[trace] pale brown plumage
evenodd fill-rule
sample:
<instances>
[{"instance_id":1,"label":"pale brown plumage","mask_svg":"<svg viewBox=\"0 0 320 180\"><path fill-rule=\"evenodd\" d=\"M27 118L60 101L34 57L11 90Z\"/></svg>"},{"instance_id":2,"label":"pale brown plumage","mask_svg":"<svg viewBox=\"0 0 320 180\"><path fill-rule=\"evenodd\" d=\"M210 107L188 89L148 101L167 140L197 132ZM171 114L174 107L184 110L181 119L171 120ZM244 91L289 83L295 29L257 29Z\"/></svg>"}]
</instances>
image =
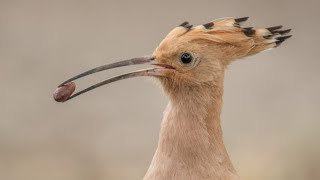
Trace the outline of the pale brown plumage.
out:
<instances>
[{"instance_id":1,"label":"pale brown plumage","mask_svg":"<svg viewBox=\"0 0 320 180\"><path fill-rule=\"evenodd\" d=\"M239 178L230 160L223 142L222 131L220 123L220 116L222 104L223 84L225 68L234 60L246 57L278 46L290 36L285 35L291 30L280 30L282 26L258 29L240 27L241 23L249 19L245 17L235 19L231 18L214 21L195 27L186 22L173 29L160 44L154 52L153 56L131 59L93 69L68 80L61 84L61 89L64 84L84 76L107 69L135 64L151 63L159 68L143 70L118 76L92 86L70 97L70 99L102 85L122 79L138 76L154 76L159 79L170 100L165 112L161 127L158 147L144 180L235 180Z\"/></svg>"},{"instance_id":2,"label":"pale brown plumage","mask_svg":"<svg viewBox=\"0 0 320 180\"><path fill-rule=\"evenodd\" d=\"M192 28L187 22L171 31L155 51L154 54L158 63L170 65L174 67L176 71L168 70L164 78L160 78L164 88L170 97L170 102L165 113L161 130L158 148L154 157L150 168L144 179L145 180L229 180L239 179L233 167L223 143L222 132L220 124L220 115L222 103L224 71L227 65L234 60L258 53L262 51L276 47L289 37L284 35L291 30L280 31L281 26L261 29L245 28L240 27L240 23L247 20L249 18L240 18L236 19L227 19L209 23ZM195 59L193 64L184 64L179 61L179 56L184 52L190 52Z\"/></svg>"}]
</instances>

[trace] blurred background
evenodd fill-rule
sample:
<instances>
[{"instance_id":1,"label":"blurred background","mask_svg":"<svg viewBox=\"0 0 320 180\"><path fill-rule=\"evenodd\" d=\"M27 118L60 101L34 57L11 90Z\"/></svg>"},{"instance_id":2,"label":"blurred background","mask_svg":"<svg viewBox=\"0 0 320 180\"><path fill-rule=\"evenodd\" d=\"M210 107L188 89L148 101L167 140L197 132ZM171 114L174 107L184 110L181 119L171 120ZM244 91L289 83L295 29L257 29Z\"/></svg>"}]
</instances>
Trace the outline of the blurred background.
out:
<instances>
[{"instance_id":1,"label":"blurred background","mask_svg":"<svg viewBox=\"0 0 320 180\"><path fill-rule=\"evenodd\" d=\"M277 49L238 61L231 65L226 72L223 114L222 115L225 143L236 168L243 180L320 180L320 87L319 32L320 0L297 1L285 0L273 0L265 1L243 0L220 1L216 0L183 1L161 0L124 1L114 0L50 0L0 0L0 180L7 180L137 180L142 179L149 165L156 148L162 113L168 100L160 88L148 78L135 78L115 83L98 89L64 104L53 102L52 93L58 84L70 77L93 67L127 58L150 54L170 30L185 20L197 25L222 17L251 17L246 26L265 27L283 24L285 28L292 28L293 37ZM112 76L142 67L136 67L122 68L94 75L77 82L79 88L83 88Z\"/></svg>"}]
</instances>

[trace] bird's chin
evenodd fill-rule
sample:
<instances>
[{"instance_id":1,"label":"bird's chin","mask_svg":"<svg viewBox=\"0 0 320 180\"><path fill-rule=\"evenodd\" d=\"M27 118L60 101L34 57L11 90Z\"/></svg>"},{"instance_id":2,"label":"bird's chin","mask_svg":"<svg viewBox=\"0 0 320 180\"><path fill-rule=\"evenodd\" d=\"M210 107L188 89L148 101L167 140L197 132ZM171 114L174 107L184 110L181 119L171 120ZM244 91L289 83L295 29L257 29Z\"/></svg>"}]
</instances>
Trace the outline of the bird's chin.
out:
<instances>
[{"instance_id":1,"label":"bird's chin","mask_svg":"<svg viewBox=\"0 0 320 180\"><path fill-rule=\"evenodd\" d=\"M159 79L163 87L167 92L172 91L178 90L184 87L184 86L188 86L189 82L185 79L182 77L180 73L173 70L167 70L164 74L163 76L160 76L156 79Z\"/></svg>"}]
</instances>

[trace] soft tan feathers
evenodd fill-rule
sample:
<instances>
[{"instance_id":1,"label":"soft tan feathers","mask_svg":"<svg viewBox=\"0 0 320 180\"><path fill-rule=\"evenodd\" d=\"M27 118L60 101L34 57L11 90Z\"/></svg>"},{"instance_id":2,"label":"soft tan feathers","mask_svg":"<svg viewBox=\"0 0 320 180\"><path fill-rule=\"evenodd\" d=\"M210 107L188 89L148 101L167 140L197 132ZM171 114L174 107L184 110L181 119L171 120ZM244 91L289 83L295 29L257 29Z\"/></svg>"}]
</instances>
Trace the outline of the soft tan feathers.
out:
<instances>
[{"instance_id":1,"label":"soft tan feathers","mask_svg":"<svg viewBox=\"0 0 320 180\"><path fill-rule=\"evenodd\" d=\"M284 40L290 37L285 35L291 30L280 30L281 26L259 29L241 27L241 24L249 18L227 18L214 21L206 24L193 27L187 22L182 23L179 27L174 28L160 44L155 51L154 54L157 65L161 65L163 74L159 79L162 84L165 91L169 95L170 102L165 112L161 128L157 150L144 180L240 180L231 162L223 142L222 131L220 123L220 117L222 105L223 86L225 67L233 60L241 58L258 53L265 50L276 47L281 44Z\"/></svg>"}]
</instances>

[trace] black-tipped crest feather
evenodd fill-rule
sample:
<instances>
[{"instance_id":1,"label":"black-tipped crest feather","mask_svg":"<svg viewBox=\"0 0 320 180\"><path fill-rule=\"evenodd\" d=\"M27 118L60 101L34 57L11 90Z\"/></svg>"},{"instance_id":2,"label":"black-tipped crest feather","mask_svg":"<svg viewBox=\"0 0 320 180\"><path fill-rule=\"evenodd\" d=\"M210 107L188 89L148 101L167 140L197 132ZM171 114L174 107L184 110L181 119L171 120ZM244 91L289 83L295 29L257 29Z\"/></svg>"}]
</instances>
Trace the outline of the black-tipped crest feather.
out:
<instances>
[{"instance_id":1,"label":"black-tipped crest feather","mask_svg":"<svg viewBox=\"0 0 320 180\"><path fill-rule=\"evenodd\" d=\"M245 35L249 37L253 35L255 33L255 29L254 31L253 27L246 27L248 28L243 28L243 30L242 30Z\"/></svg>"},{"instance_id":2,"label":"black-tipped crest feather","mask_svg":"<svg viewBox=\"0 0 320 180\"><path fill-rule=\"evenodd\" d=\"M289 36L282 36L275 39L277 39L276 44L278 46L287 39L293 36L291 35L287 35Z\"/></svg>"},{"instance_id":3,"label":"black-tipped crest feather","mask_svg":"<svg viewBox=\"0 0 320 180\"><path fill-rule=\"evenodd\" d=\"M248 20L250 18L248 17L241 17L243 18L238 18L234 19L236 23L240 23Z\"/></svg>"},{"instance_id":4,"label":"black-tipped crest feather","mask_svg":"<svg viewBox=\"0 0 320 180\"><path fill-rule=\"evenodd\" d=\"M214 23L212 22L207 23L202 25L207 29L209 29L213 27L214 25Z\"/></svg>"},{"instance_id":5,"label":"black-tipped crest feather","mask_svg":"<svg viewBox=\"0 0 320 180\"><path fill-rule=\"evenodd\" d=\"M185 27L190 24L188 23L190 22L186 21L184 22L178 26Z\"/></svg>"},{"instance_id":6,"label":"black-tipped crest feather","mask_svg":"<svg viewBox=\"0 0 320 180\"><path fill-rule=\"evenodd\" d=\"M291 29L288 29L284 30L278 30L273 32L273 33L277 33L282 34L280 35L286 34L291 32Z\"/></svg>"},{"instance_id":7,"label":"black-tipped crest feather","mask_svg":"<svg viewBox=\"0 0 320 180\"><path fill-rule=\"evenodd\" d=\"M280 29L284 26L280 25L278 26L277 26L266 28L268 30L272 33L276 30Z\"/></svg>"}]
</instances>

